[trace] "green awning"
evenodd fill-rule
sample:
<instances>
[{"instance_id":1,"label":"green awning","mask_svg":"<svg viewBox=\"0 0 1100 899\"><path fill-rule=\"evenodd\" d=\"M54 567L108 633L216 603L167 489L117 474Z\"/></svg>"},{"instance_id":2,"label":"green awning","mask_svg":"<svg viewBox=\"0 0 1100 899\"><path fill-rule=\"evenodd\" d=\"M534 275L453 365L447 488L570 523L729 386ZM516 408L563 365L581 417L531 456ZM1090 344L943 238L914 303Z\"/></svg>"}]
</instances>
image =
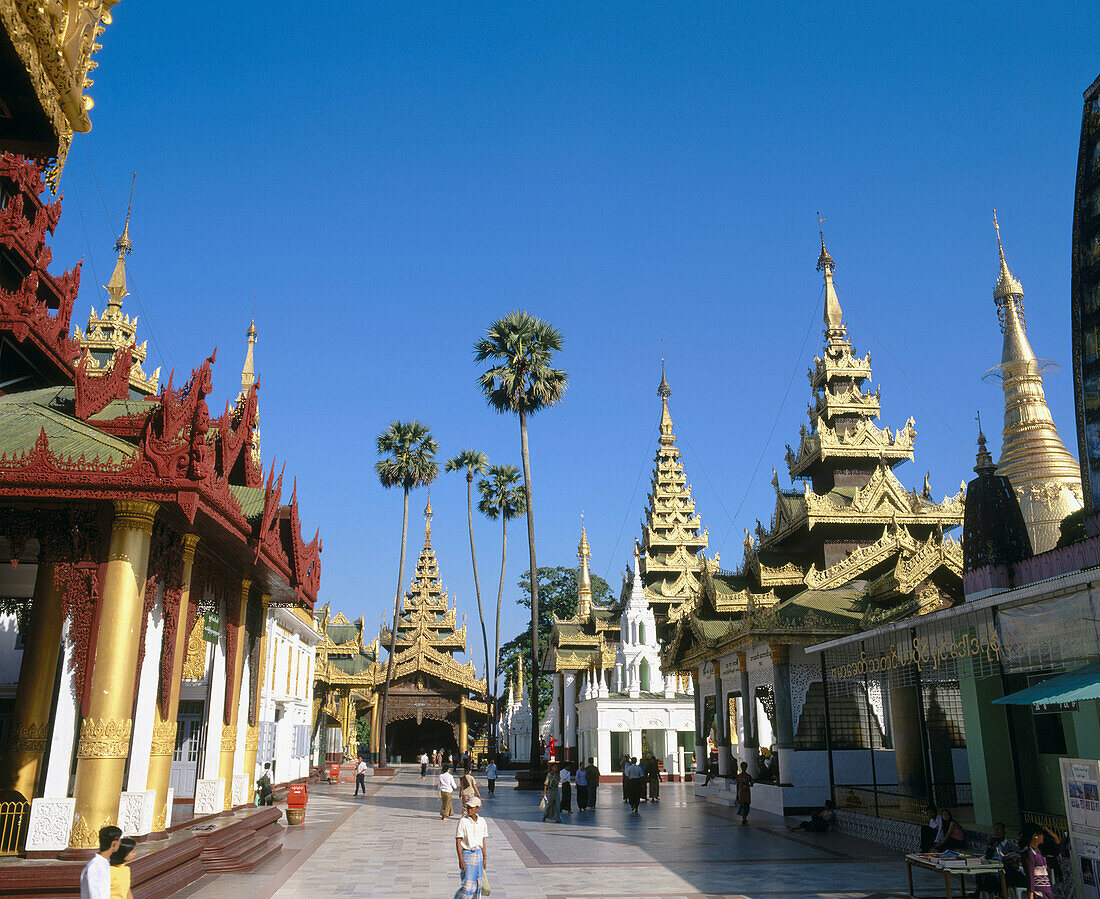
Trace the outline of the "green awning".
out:
<instances>
[{"instance_id":1,"label":"green awning","mask_svg":"<svg viewBox=\"0 0 1100 899\"><path fill-rule=\"evenodd\" d=\"M992 701L996 704L1024 705L1066 703L1100 698L1100 663L1094 663L1058 676Z\"/></svg>"}]
</instances>

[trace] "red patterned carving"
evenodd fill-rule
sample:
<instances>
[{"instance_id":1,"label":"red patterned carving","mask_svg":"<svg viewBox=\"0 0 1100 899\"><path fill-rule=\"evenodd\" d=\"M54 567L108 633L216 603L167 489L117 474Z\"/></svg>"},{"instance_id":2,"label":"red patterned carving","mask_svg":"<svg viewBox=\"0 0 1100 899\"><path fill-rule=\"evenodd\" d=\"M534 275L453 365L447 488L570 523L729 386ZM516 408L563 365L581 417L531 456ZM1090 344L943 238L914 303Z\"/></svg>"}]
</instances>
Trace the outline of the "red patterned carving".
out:
<instances>
[{"instance_id":1,"label":"red patterned carving","mask_svg":"<svg viewBox=\"0 0 1100 899\"><path fill-rule=\"evenodd\" d=\"M132 363L133 346L125 346L116 350L110 369L107 374L90 375L88 366L90 355L86 350L82 355L75 371L75 413L78 418L85 420L104 409L111 401L126 399L129 394L129 380Z\"/></svg>"},{"instance_id":2,"label":"red patterned carving","mask_svg":"<svg viewBox=\"0 0 1100 899\"><path fill-rule=\"evenodd\" d=\"M139 682L145 651L145 640L148 618L152 610L158 591L162 591L162 612L163 624L161 650L159 662L160 671L158 696L163 716L168 717L168 694L170 690L173 660L177 637L177 624L179 605L182 591L183 547L181 534L157 521L154 526L150 547L149 574L145 584L144 605L138 658L135 675L135 691Z\"/></svg>"},{"instance_id":3,"label":"red patterned carving","mask_svg":"<svg viewBox=\"0 0 1100 899\"><path fill-rule=\"evenodd\" d=\"M213 448L205 441L210 422L206 398L212 390L212 367L216 356L216 349L199 368L195 369L188 384L178 391L173 386L174 371L170 374L168 384L163 387L157 399L159 406L150 419L142 440L143 455L150 460L157 475L162 478L204 481L213 473Z\"/></svg>"},{"instance_id":4,"label":"red patterned carving","mask_svg":"<svg viewBox=\"0 0 1100 899\"><path fill-rule=\"evenodd\" d=\"M226 659L225 698L223 706L223 723L229 725L236 710L235 702L239 702L237 675L237 660L241 653L240 631L243 625L241 618L241 604L239 596L230 600L226 607L225 626L227 642Z\"/></svg>"},{"instance_id":5,"label":"red patterned carving","mask_svg":"<svg viewBox=\"0 0 1100 899\"><path fill-rule=\"evenodd\" d=\"M134 483L133 476L140 467L137 454L121 460L117 463L110 457L104 462L97 456L88 461L83 454L75 461L70 454L66 459L52 453L46 433L43 427L31 452L9 458L6 454L0 455L0 476L8 482L56 484L73 481L86 484L103 483L98 479L71 477L75 475L89 474L103 475L120 474L131 476L126 481Z\"/></svg>"},{"instance_id":6,"label":"red patterned carving","mask_svg":"<svg viewBox=\"0 0 1100 899\"><path fill-rule=\"evenodd\" d=\"M74 562L62 561L55 565L55 586L62 596L61 609L62 617L69 620L69 638L73 645L71 664L74 676L77 697L81 707L81 715L88 715L88 690L96 623L96 612L99 604L101 575L100 566L93 562Z\"/></svg>"},{"instance_id":7,"label":"red patterned carving","mask_svg":"<svg viewBox=\"0 0 1100 899\"><path fill-rule=\"evenodd\" d=\"M274 474L274 460L272 462L265 490L264 503L254 557L254 562L259 560L261 552L265 552L270 557L285 556L279 534L279 513L282 485L285 472L285 462L276 482ZM289 563L286 571L289 575Z\"/></svg>"},{"instance_id":8,"label":"red patterned carving","mask_svg":"<svg viewBox=\"0 0 1100 899\"><path fill-rule=\"evenodd\" d=\"M318 529L310 544L305 544L302 539L295 480L290 507L290 524L293 567L296 592L300 601L305 601L312 609L315 604L319 590L322 544Z\"/></svg>"},{"instance_id":9,"label":"red patterned carving","mask_svg":"<svg viewBox=\"0 0 1100 899\"><path fill-rule=\"evenodd\" d=\"M225 412L210 424L217 430L217 471L220 476L227 478L235 471L243 451L251 445L252 434L257 423L259 381L251 385L246 395L231 409L227 400Z\"/></svg>"}]
</instances>

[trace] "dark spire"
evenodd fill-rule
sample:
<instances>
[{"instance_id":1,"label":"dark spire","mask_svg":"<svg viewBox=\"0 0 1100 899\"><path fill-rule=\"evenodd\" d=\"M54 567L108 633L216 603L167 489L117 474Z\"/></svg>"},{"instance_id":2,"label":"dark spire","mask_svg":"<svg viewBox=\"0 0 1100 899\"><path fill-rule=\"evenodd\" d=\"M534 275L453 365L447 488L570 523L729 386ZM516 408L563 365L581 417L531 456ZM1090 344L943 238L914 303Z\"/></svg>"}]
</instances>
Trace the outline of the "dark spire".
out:
<instances>
[{"instance_id":1,"label":"dark spire","mask_svg":"<svg viewBox=\"0 0 1100 899\"><path fill-rule=\"evenodd\" d=\"M963 530L964 572L970 572L989 565L1008 565L1031 556L1033 552L1026 525L1014 490L1008 478L996 473L996 467L986 445L986 438L981 429L979 418L976 463L974 470L979 476L969 482L966 493Z\"/></svg>"}]
</instances>

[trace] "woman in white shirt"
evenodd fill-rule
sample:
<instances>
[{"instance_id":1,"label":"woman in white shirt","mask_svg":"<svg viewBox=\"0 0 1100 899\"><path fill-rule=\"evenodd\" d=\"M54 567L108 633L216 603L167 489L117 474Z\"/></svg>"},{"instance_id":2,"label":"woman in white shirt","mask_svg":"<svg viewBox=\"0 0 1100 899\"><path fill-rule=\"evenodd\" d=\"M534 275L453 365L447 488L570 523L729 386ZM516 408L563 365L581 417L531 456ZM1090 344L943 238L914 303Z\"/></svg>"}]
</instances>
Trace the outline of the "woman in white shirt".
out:
<instances>
[{"instance_id":1,"label":"woman in white shirt","mask_svg":"<svg viewBox=\"0 0 1100 899\"><path fill-rule=\"evenodd\" d=\"M561 790L561 811L571 813L571 775L568 765L563 765L560 772Z\"/></svg>"},{"instance_id":2,"label":"woman in white shirt","mask_svg":"<svg viewBox=\"0 0 1100 899\"><path fill-rule=\"evenodd\" d=\"M459 889L455 895L455 899L476 899L480 896L482 879L486 868L485 849L488 828L485 820L479 816L481 799L474 795L469 801L465 816L460 819L456 834L456 849L462 881Z\"/></svg>"}]
</instances>

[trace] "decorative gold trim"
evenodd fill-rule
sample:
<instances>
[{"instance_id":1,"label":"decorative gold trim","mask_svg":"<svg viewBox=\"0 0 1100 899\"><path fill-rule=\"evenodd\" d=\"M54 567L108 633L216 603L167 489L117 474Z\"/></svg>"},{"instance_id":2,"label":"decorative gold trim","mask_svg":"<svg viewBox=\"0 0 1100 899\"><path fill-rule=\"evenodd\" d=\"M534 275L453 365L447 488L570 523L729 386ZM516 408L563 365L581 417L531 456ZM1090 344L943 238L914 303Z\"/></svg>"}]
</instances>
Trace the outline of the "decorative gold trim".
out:
<instances>
[{"instance_id":1,"label":"decorative gold trim","mask_svg":"<svg viewBox=\"0 0 1100 899\"><path fill-rule=\"evenodd\" d=\"M98 834L100 829L113 823L110 817L104 818L99 826L91 826L86 819L78 814L71 828L69 842L70 848L89 848L98 849Z\"/></svg>"},{"instance_id":2,"label":"decorative gold trim","mask_svg":"<svg viewBox=\"0 0 1100 899\"><path fill-rule=\"evenodd\" d=\"M221 752L230 752L235 750L237 738L237 725L224 725L221 737Z\"/></svg>"},{"instance_id":3,"label":"decorative gold trim","mask_svg":"<svg viewBox=\"0 0 1100 899\"><path fill-rule=\"evenodd\" d=\"M258 751L258 726L249 726L246 732L244 748L246 752L251 752Z\"/></svg>"},{"instance_id":4,"label":"decorative gold trim","mask_svg":"<svg viewBox=\"0 0 1100 899\"><path fill-rule=\"evenodd\" d=\"M19 725L9 737L9 751L14 752L23 752L42 753L46 751L49 736L48 731L48 724L39 724L32 723Z\"/></svg>"},{"instance_id":5,"label":"decorative gold trim","mask_svg":"<svg viewBox=\"0 0 1100 899\"><path fill-rule=\"evenodd\" d=\"M126 500L120 499L114 501L115 513L114 526L128 529L139 530L151 536L155 517L159 508L159 503L143 500Z\"/></svg>"},{"instance_id":6,"label":"decorative gold trim","mask_svg":"<svg viewBox=\"0 0 1100 899\"><path fill-rule=\"evenodd\" d=\"M175 749L177 722L175 720L155 722L153 728L150 756L172 755Z\"/></svg>"},{"instance_id":7,"label":"decorative gold trim","mask_svg":"<svg viewBox=\"0 0 1100 899\"><path fill-rule=\"evenodd\" d=\"M200 537L196 534L187 534L182 537L183 545L183 560L184 564L194 561L195 552L200 541Z\"/></svg>"},{"instance_id":8,"label":"decorative gold trim","mask_svg":"<svg viewBox=\"0 0 1100 899\"><path fill-rule=\"evenodd\" d=\"M102 719L84 718L81 723L81 729L77 749L77 758L100 759L124 759L128 758L132 726L132 719Z\"/></svg>"},{"instance_id":9,"label":"decorative gold trim","mask_svg":"<svg viewBox=\"0 0 1100 899\"><path fill-rule=\"evenodd\" d=\"M187 653L182 672L182 680L201 681L206 677L207 644L203 638L205 616L199 613L191 633L188 637Z\"/></svg>"}]
</instances>

